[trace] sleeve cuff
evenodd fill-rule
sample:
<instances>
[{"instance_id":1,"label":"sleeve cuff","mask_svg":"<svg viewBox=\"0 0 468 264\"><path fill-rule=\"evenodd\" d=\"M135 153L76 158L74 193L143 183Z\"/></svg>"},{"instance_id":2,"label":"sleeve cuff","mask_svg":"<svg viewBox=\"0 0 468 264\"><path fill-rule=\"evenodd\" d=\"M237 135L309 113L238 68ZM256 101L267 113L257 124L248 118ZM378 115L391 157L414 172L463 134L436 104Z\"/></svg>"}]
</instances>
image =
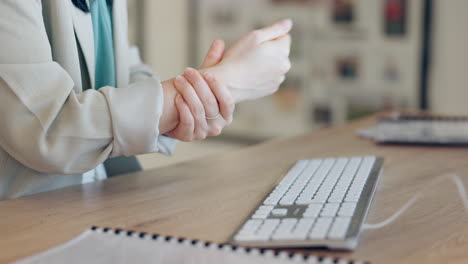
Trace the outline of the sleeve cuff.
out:
<instances>
[{"instance_id":1,"label":"sleeve cuff","mask_svg":"<svg viewBox=\"0 0 468 264\"><path fill-rule=\"evenodd\" d=\"M108 106L111 113L112 120L113 140L113 149L110 157L123 155L128 156L153 152L159 152L159 122L163 109L164 97L161 83L156 78L148 78L147 80L132 84L128 87L122 88L103 87L99 91L103 93L107 98Z\"/></svg>"},{"instance_id":2,"label":"sleeve cuff","mask_svg":"<svg viewBox=\"0 0 468 264\"><path fill-rule=\"evenodd\" d=\"M175 147L178 142L178 140L174 139L164 136L160 136L159 135L157 144L158 152L159 152L167 156L171 156L173 153L175 149Z\"/></svg>"}]
</instances>

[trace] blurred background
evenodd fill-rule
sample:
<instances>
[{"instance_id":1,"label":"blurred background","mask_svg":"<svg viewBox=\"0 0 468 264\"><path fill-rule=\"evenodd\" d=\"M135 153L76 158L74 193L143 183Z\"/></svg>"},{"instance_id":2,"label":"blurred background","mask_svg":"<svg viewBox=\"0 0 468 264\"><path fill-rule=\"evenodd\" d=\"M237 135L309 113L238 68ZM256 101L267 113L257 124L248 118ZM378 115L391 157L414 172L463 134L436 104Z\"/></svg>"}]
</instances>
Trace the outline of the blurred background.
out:
<instances>
[{"instance_id":1,"label":"blurred background","mask_svg":"<svg viewBox=\"0 0 468 264\"><path fill-rule=\"evenodd\" d=\"M130 36L130 43L139 46L144 61L153 67L163 80L181 74L187 66L197 67L201 63L212 40L218 38L225 40L228 45L247 32L270 24L281 18L291 18L294 22L291 56L292 68L282 86L276 94L260 100L238 104L232 125L226 128L221 136L201 142L180 143L173 158L166 158L156 154L143 155L139 157L146 169L227 151L273 138L295 135L325 127L337 125L380 111L398 109L420 109L449 114L468 114L466 78L468 74L468 31L465 27L468 23L468 1L463 0L250 0L128 0Z\"/></svg>"}]
</instances>

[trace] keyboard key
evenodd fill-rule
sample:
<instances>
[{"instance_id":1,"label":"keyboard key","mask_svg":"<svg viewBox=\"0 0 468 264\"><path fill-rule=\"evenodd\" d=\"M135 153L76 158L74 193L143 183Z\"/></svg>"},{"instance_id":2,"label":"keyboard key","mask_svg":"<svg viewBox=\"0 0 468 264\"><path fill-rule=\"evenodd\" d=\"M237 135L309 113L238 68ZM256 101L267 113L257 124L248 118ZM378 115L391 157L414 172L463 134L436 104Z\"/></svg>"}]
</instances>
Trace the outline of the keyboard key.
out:
<instances>
[{"instance_id":1,"label":"keyboard key","mask_svg":"<svg viewBox=\"0 0 468 264\"><path fill-rule=\"evenodd\" d=\"M298 221L295 219L284 219L276 231L272 238L274 240L302 240L306 239L307 235L309 232L315 220L316 219L309 218L307 219L302 219Z\"/></svg>"},{"instance_id":2,"label":"keyboard key","mask_svg":"<svg viewBox=\"0 0 468 264\"><path fill-rule=\"evenodd\" d=\"M318 203L322 204L326 202L327 198L324 196L319 196L321 197L317 197L310 200L309 204L312 203Z\"/></svg>"},{"instance_id":3,"label":"keyboard key","mask_svg":"<svg viewBox=\"0 0 468 264\"><path fill-rule=\"evenodd\" d=\"M310 204L306 210L304 211L303 216L304 217L312 217L314 218L319 216L321 209L322 211L323 204Z\"/></svg>"},{"instance_id":4,"label":"keyboard key","mask_svg":"<svg viewBox=\"0 0 468 264\"><path fill-rule=\"evenodd\" d=\"M292 205L294 202L296 198L297 197L291 196L285 196L280 200L279 204L282 205Z\"/></svg>"},{"instance_id":5,"label":"keyboard key","mask_svg":"<svg viewBox=\"0 0 468 264\"><path fill-rule=\"evenodd\" d=\"M286 216L288 211L288 209L284 208L280 208L278 209L274 209L271 213L272 215L277 216Z\"/></svg>"},{"instance_id":6,"label":"keyboard key","mask_svg":"<svg viewBox=\"0 0 468 264\"><path fill-rule=\"evenodd\" d=\"M325 204L325 205L320 215L323 216L329 217L333 217L337 214L339 207L340 204L336 203L328 203L330 204Z\"/></svg>"},{"instance_id":7,"label":"keyboard key","mask_svg":"<svg viewBox=\"0 0 468 264\"><path fill-rule=\"evenodd\" d=\"M351 221L351 217L337 217L334 222L330 230L328 237L332 239L344 239Z\"/></svg>"},{"instance_id":8,"label":"keyboard key","mask_svg":"<svg viewBox=\"0 0 468 264\"><path fill-rule=\"evenodd\" d=\"M260 206L255 212L252 217L252 218L257 219L266 219L270 213L271 211L274 207L272 206Z\"/></svg>"},{"instance_id":9,"label":"keyboard key","mask_svg":"<svg viewBox=\"0 0 468 264\"><path fill-rule=\"evenodd\" d=\"M253 216L251 217L254 218L259 219L263 219L267 218L271 211L274 207L272 206L260 206L255 212Z\"/></svg>"},{"instance_id":10,"label":"keyboard key","mask_svg":"<svg viewBox=\"0 0 468 264\"><path fill-rule=\"evenodd\" d=\"M250 220L249 220L243 225L241 230L252 230L254 231L258 229L258 228L263 222L262 220L252 219Z\"/></svg>"},{"instance_id":11,"label":"keyboard key","mask_svg":"<svg viewBox=\"0 0 468 264\"><path fill-rule=\"evenodd\" d=\"M265 219L269 216L266 214L255 214L250 218L255 219Z\"/></svg>"},{"instance_id":12,"label":"keyboard key","mask_svg":"<svg viewBox=\"0 0 468 264\"><path fill-rule=\"evenodd\" d=\"M278 240L293 239L292 236L292 231L297 222L297 219L293 218L285 218L287 219L283 219L272 237L273 240Z\"/></svg>"},{"instance_id":13,"label":"keyboard key","mask_svg":"<svg viewBox=\"0 0 468 264\"><path fill-rule=\"evenodd\" d=\"M276 205L279 201L281 198L281 196L269 196L266 200L265 198L264 204L267 205Z\"/></svg>"},{"instance_id":14,"label":"keyboard key","mask_svg":"<svg viewBox=\"0 0 468 264\"><path fill-rule=\"evenodd\" d=\"M279 186L285 186L289 187L304 169L307 165L310 162L307 160L300 160L289 170L287 174L278 185Z\"/></svg>"},{"instance_id":15,"label":"keyboard key","mask_svg":"<svg viewBox=\"0 0 468 264\"><path fill-rule=\"evenodd\" d=\"M315 221L315 218L302 218L304 219L300 219L293 232L293 237L297 239L306 239L307 235L312 227Z\"/></svg>"},{"instance_id":16,"label":"keyboard key","mask_svg":"<svg viewBox=\"0 0 468 264\"><path fill-rule=\"evenodd\" d=\"M322 218L318 218L315 224L312 229L311 233L309 234L309 238L312 239L325 239L326 235L327 234L333 219L334 218L324 217L320 217Z\"/></svg>"},{"instance_id":17,"label":"keyboard key","mask_svg":"<svg viewBox=\"0 0 468 264\"><path fill-rule=\"evenodd\" d=\"M263 223L255 233L250 235L251 234L243 235L239 234L236 238L239 240L252 241L265 241L269 240L272 234L278 225L280 221L279 219L266 219L268 220L263 221Z\"/></svg>"},{"instance_id":18,"label":"keyboard key","mask_svg":"<svg viewBox=\"0 0 468 264\"><path fill-rule=\"evenodd\" d=\"M258 234L264 234L271 235L272 233L280 222L280 220L278 219L268 219L263 222L263 225L261 225L257 233Z\"/></svg>"},{"instance_id":19,"label":"keyboard key","mask_svg":"<svg viewBox=\"0 0 468 264\"><path fill-rule=\"evenodd\" d=\"M261 206L257 209L257 212L262 211L266 211L270 212L274 207L274 206L263 205Z\"/></svg>"},{"instance_id":20,"label":"keyboard key","mask_svg":"<svg viewBox=\"0 0 468 264\"><path fill-rule=\"evenodd\" d=\"M338 212L338 215L341 216L353 216L357 203L343 203L340 208Z\"/></svg>"}]
</instances>

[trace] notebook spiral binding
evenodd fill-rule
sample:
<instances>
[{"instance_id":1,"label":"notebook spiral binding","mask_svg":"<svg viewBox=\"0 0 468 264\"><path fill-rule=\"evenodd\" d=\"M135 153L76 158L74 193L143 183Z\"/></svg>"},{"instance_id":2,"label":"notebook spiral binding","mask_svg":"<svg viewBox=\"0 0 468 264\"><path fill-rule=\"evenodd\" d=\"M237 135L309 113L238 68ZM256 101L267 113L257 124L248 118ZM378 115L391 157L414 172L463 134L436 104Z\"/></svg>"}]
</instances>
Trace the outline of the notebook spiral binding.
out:
<instances>
[{"instance_id":1,"label":"notebook spiral binding","mask_svg":"<svg viewBox=\"0 0 468 264\"><path fill-rule=\"evenodd\" d=\"M193 246L201 246L206 248L210 248L214 247L220 249L227 249L235 252L249 254L256 251L261 255L266 257L279 258L283 259L288 258L296 261L301 259L306 263L312 263L357 264L372 264L369 262L365 262L349 260L345 260L341 258L331 258L329 257L316 255L299 253L292 253L275 249L244 247L226 243L220 244L208 241L203 241L195 239L189 239L182 237L178 237L156 234L151 234L144 232L139 232L131 230L127 230L115 228L92 226L91 231L100 231L104 233L112 233L116 235L124 234L130 237L137 237L142 239L148 237L152 240L171 242L175 241L180 244L187 243Z\"/></svg>"}]
</instances>

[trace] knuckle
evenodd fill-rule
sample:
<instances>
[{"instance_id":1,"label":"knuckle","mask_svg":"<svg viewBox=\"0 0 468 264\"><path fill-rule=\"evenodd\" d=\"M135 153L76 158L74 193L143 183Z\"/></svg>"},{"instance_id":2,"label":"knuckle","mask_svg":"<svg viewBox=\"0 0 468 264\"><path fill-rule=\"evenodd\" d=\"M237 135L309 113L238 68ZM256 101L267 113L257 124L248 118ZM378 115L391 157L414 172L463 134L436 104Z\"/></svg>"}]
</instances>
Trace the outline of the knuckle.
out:
<instances>
[{"instance_id":1,"label":"knuckle","mask_svg":"<svg viewBox=\"0 0 468 264\"><path fill-rule=\"evenodd\" d=\"M281 72L285 73L289 71L291 68L291 62L288 60L287 60L282 64L281 68Z\"/></svg>"},{"instance_id":2,"label":"knuckle","mask_svg":"<svg viewBox=\"0 0 468 264\"><path fill-rule=\"evenodd\" d=\"M217 108L217 102L213 95L208 94L204 94L201 98L202 101L206 104L205 107L208 108L213 108L213 109Z\"/></svg>"},{"instance_id":3,"label":"knuckle","mask_svg":"<svg viewBox=\"0 0 468 264\"><path fill-rule=\"evenodd\" d=\"M235 102L233 96L230 95L225 98L225 103L229 108L230 110L234 110L235 106Z\"/></svg>"},{"instance_id":4,"label":"knuckle","mask_svg":"<svg viewBox=\"0 0 468 264\"><path fill-rule=\"evenodd\" d=\"M259 43L261 39L261 31L259 30L255 30L248 33L248 37L252 42Z\"/></svg>"},{"instance_id":5,"label":"knuckle","mask_svg":"<svg viewBox=\"0 0 468 264\"><path fill-rule=\"evenodd\" d=\"M202 105L197 103L193 108L193 112L194 116L195 116L199 118L204 118L205 113L204 109Z\"/></svg>"},{"instance_id":6,"label":"knuckle","mask_svg":"<svg viewBox=\"0 0 468 264\"><path fill-rule=\"evenodd\" d=\"M176 90L181 91L185 89L184 85L185 87L185 85L182 80L182 78L178 79L180 78L176 78L173 83Z\"/></svg>"},{"instance_id":7,"label":"knuckle","mask_svg":"<svg viewBox=\"0 0 468 264\"><path fill-rule=\"evenodd\" d=\"M214 134L215 136L219 136L220 135L222 131L222 127L216 127L215 131L214 129Z\"/></svg>"},{"instance_id":8,"label":"knuckle","mask_svg":"<svg viewBox=\"0 0 468 264\"><path fill-rule=\"evenodd\" d=\"M193 120L189 118L180 118L179 123L179 125L183 127L183 129L187 130L189 127L193 125Z\"/></svg>"},{"instance_id":9,"label":"knuckle","mask_svg":"<svg viewBox=\"0 0 468 264\"><path fill-rule=\"evenodd\" d=\"M184 135L182 136L178 139L184 142L189 142L193 140L193 137L188 135Z\"/></svg>"},{"instance_id":10,"label":"knuckle","mask_svg":"<svg viewBox=\"0 0 468 264\"><path fill-rule=\"evenodd\" d=\"M210 131L210 135L213 136L218 136L220 135L222 131L222 127L220 125L216 125L212 127Z\"/></svg>"},{"instance_id":11,"label":"knuckle","mask_svg":"<svg viewBox=\"0 0 468 264\"><path fill-rule=\"evenodd\" d=\"M197 132L196 140L202 140L206 139L207 135L207 133L205 132L199 132L198 134Z\"/></svg>"},{"instance_id":12,"label":"knuckle","mask_svg":"<svg viewBox=\"0 0 468 264\"><path fill-rule=\"evenodd\" d=\"M206 83L203 78L200 74L194 74L191 80L192 83L195 89L202 89L206 84Z\"/></svg>"},{"instance_id":13,"label":"knuckle","mask_svg":"<svg viewBox=\"0 0 468 264\"><path fill-rule=\"evenodd\" d=\"M289 59L286 61L286 66L288 72L291 68L292 66L290 59L289 61Z\"/></svg>"},{"instance_id":14,"label":"knuckle","mask_svg":"<svg viewBox=\"0 0 468 264\"><path fill-rule=\"evenodd\" d=\"M269 90L268 91L268 95L270 95L276 93L279 89L280 85L278 84L276 85Z\"/></svg>"},{"instance_id":15,"label":"knuckle","mask_svg":"<svg viewBox=\"0 0 468 264\"><path fill-rule=\"evenodd\" d=\"M234 113L235 109L235 104L233 103L231 103L227 105L228 111L230 115L231 117L233 113Z\"/></svg>"},{"instance_id":16,"label":"knuckle","mask_svg":"<svg viewBox=\"0 0 468 264\"><path fill-rule=\"evenodd\" d=\"M182 82L181 81L180 86L176 86L181 93L186 94L188 91L193 89L189 83L186 80Z\"/></svg>"},{"instance_id":17,"label":"knuckle","mask_svg":"<svg viewBox=\"0 0 468 264\"><path fill-rule=\"evenodd\" d=\"M198 136L197 137L203 136L202 135L207 133L208 129L209 131L208 124L205 122L199 122L198 126L197 127L196 133L194 133ZM205 119L202 120L205 121Z\"/></svg>"},{"instance_id":18,"label":"knuckle","mask_svg":"<svg viewBox=\"0 0 468 264\"><path fill-rule=\"evenodd\" d=\"M222 102L222 104L225 108L228 113L233 113L233 112L235 108L235 103L234 98L230 95L223 97L221 104Z\"/></svg>"},{"instance_id":19,"label":"knuckle","mask_svg":"<svg viewBox=\"0 0 468 264\"><path fill-rule=\"evenodd\" d=\"M279 84L283 83L286 77L284 76L286 75L281 75L283 76L280 76L278 80L278 84Z\"/></svg>"},{"instance_id":20,"label":"knuckle","mask_svg":"<svg viewBox=\"0 0 468 264\"><path fill-rule=\"evenodd\" d=\"M193 124L192 123L190 120L184 119L182 120L180 120L180 125L184 127L185 128L189 127Z\"/></svg>"}]
</instances>

